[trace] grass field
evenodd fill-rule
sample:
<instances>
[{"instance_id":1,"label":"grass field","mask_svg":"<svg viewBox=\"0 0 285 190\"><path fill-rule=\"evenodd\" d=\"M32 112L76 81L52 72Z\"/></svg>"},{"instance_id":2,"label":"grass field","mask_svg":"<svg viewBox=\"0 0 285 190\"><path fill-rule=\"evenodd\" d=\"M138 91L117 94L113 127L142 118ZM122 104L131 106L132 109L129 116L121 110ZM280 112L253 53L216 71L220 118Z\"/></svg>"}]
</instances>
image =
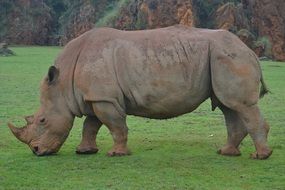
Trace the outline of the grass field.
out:
<instances>
[{"instance_id":1,"label":"grass field","mask_svg":"<svg viewBox=\"0 0 285 190\"><path fill-rule=\"evenodd\" d=\"M16 47L12 48L18 56L10 57L0 57L0 189L116 189L120 190L131 189L195 189L199 190L206 189L217 190L230 189L245 189L252 190L285 189L285 63L271 62L261 62L265 79L272 93L261 99L260 106L271 127L269 138L269 144L273 149L273 155L267 160L249 160L249 154L254 151L253 143L248 136L241 145L242 156L238 157L227 157L216 154L216 150L226 142L226 131L222 115L220 111L211 112L210 102L206 101L194 112L174 119L164 120L153 120L136 117L128 117L129 133L129 146L133 153L132 156L108 158L105 153L112 147L112 140L107 128L101 128L98 137L99 153L95 155L76 155L74 151L81 138L82 119L77 119L69 137L57 155L45 157L35 157L28 147L14 138L6 125L9 120L20 126L24 124L22 117L34 113L39 105L38 90L40 81L60 50L56 47Z\"/></svg>"}]
</instances>

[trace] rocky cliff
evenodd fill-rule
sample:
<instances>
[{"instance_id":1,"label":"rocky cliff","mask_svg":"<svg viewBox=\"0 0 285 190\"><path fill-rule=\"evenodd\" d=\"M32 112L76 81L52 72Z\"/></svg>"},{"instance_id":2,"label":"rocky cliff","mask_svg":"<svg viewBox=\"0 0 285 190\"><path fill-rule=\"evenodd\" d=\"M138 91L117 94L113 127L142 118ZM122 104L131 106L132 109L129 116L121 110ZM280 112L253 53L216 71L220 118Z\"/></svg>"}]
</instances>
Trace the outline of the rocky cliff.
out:
<instances>
[{"instance_id":1,"label":"rocky cliff","mask_svg":"<svg viewBox=\"0 0 285 190\"><path fill-rule=\"evenodd\" d=\"M193 5L191 0L186 1L184 0L133 0L124 6L120 11L117 17L113 23L113 27L128 30L138 29L157 28L164 27L180 23L186 25L191 26L195 26L196 17L194 11Z\"/></svg>"},{"instance_id":2,"label":"rocky cliff","mask_svg":"<svg viewBox=\"0 0 285 190\"><path fill-rule=\"evenodd\" d=\"M251 48L260 56L266 56L278 60L285 60L285 0L168 0L15 0L11 1L7 0L0 1L0 40L18 44L36 44L40 45L47 44L64 44L95 26L108 26L125 30L131 30L163 27L179 23L190 26L213 28L220 28L228 30L236 34Z\"/></svg>"},{"instance_id":3,"label":"rocky cliff","mask_svg":"<svg viewBox=\"0 0 285 190\"><path fill-rule=\"evenodd\" d=\"M255 31L257 36L267 36L271 44L271 48L272 56L277 60L285 60L285 0L248 0L248 5L249 3L248 10L252 17L252 31Z\"/></svg>"},{"instance_id":4,"label":"rocky cliff","mask_svg":"<svg viewBox=\"0 0 285 190\"><path fill-rule=\"evenodd\" d=\"M49 40L52 28L52 23L51 10L46 4L39 0L20 0L14 1L4 0L0 2L0 12L1 10L0 19L0 40L18 44L35 44L42 45L49 44Z\"/></svg>"}]
</instances>

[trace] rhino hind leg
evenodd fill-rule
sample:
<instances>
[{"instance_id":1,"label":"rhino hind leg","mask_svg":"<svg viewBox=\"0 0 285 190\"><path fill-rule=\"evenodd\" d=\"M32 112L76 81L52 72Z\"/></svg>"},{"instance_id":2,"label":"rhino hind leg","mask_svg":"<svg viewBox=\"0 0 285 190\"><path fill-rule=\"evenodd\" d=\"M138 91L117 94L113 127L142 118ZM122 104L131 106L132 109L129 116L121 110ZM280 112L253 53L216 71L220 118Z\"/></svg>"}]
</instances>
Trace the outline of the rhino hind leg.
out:
<instances>
[{"instance_id":1,"label":"rhino hind leg","mask_svg":"<svg viewBox=\"0 0 285 190\"><path fill-rule=\"evenodd\" d=\"M93 154L97 153L99 149L97 148L96 141L96 137L99 130L103 123L94 116L87 116L84 122L83 127L82 136L82 140L80 144L78 146L76 150L76 153L79 154Z\"/></svg>"},{"instance_id":2,"label":"rhino hind leg","mask_svg":"<svg viewBox=\"0 0 285 190\"><path fill-rule=\"evenodd\" d=\"M228 137L227 144L217 152L223 155L236 156L240 154L238 147L244 137L248 134L250 135L254 143L256 150L257 151L251 154L251 158L256 159L266 159L272 154L272 150L268 147L267 142L267 135L269 131L269 126L265 120L262 116L259 109L257 105L253 105L249 106L244 105L239 107L241 108L237 111L233 109L223 106L219 106L224 114L228 131Z\"/></svg>"},{"instance_id":3,"label":"rhino hind leg","mask_svg":"<svg viewBox=\"0 0 285 190\"><path fill-rule=\"evenodd\" d=\"M114 143L113 148L106 154L109 156L120 156L129 155L130 153L127 147L128 127L127 129L126 120L126 116L119 112L113 104L114 103L112 103L104 101L100 102L95 102L92 104L93 108L95 114L102 123L107 126L113 138Z\"/></svg>"},{"instance_id":4,"label":"rhino hind leg","mask_svg":"<svg viewBox=\"0 0 285 190\"><path fill-rule=\"evenodd\" d=\"M222 155L233 156L237 156L241 155L240 151L239 150L239 146L241 142L248 133L246 128L243 123L239 115L236 111L230 109L223 105L219 105L219 107L223 113L225 118L225 122L227 127L227 134L228 132L227 142L225 146L218 150L218 153Z\"/></svg>"},{"instance_id":5,"label":"rhino hind leg","mask_svg":"<svg viewBox=\"0 0 285 190\"><path fill-rule=\"evenodd\" d=\"M265 120L262 116L259 109L257 105L256 105L251 106L244 107L244 109L240 112L241 118L246 126L247 130L253 141L256 149L256 152L255 152L251 154L251 158L256 159L266 159L272 154L272 150L268 147L267 142L267 137L269 130L269 126Z\"/></svg>"},{"instance_id":6,"label":"rhino hind leg","mask_svg":"<svg viewBox=\"0 0 285 190\"><path fill-rule=\"evenodd\" d=\"M257 105L259 98L259 87L262 76L260 66L255 55L251 51L240 45L240 46L236 44L230 48L226 49L216 46L212 48L211 61L211 74L213 94L214 94L218 101L229 109L223 111L229 126L233 125L232 122L236 126L237 130L244 131L245 128L255 144L256 152L252 154L252 158L259 159L266 159L271 155L272 151L268 148L267 141L267 135L269 128L262 116ZM230 140L242 140L244 132L241 132L240 138L227 138ZM224 147L221 151L221 153L225 152L230 153L231 148ZM232 134L239 134L236 132L232 132ZM228 129L232 129L233 127L228 127Z\"/></svg>"}]
</instances>

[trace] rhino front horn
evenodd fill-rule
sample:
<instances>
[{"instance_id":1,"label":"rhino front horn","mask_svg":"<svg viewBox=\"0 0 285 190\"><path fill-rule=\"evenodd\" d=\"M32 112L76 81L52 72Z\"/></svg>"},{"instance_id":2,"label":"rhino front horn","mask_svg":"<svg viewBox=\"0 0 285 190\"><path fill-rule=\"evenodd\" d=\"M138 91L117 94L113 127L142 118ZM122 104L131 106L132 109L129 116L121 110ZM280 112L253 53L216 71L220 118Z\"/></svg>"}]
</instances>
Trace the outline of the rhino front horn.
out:
<instances>
[{"instance_id":1,"label":"rhino front horn","mask_svg":"<svg viewBox=\"0 0 285 190\"><path fill-rule=\"evenodd\" d=\"M17 139L24 143L27 143L26 139L25 139L23 134L24 132L24 128L18 128L13 125L14 124L8 123L8 126Z\"/></svg>"}]
</instances>

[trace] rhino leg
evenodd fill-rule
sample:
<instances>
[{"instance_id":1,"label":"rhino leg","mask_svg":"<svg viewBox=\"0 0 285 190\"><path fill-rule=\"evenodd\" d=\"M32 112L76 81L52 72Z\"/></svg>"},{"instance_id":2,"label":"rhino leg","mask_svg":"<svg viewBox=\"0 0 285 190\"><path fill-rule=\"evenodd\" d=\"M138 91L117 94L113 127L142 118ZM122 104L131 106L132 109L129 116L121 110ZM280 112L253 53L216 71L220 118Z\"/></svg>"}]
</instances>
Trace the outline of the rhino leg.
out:
<instances>
[{"instance_id":1,"label":"rhino leg","mask_svg":"<svg viewBox=\"0 0 285 190\"><path fill-rule=\"evenodd\" d=\"M241 110L240 114L243 121L244 122L248 132L253 140L255 145L256 151L255 153L251 154L251 158L256 159L265 159L269 157L272 153L272 150L268 147L267 142L267 135L269 131L269 126L264 119L261 114L257 105L253 105L253 106L246 107L242 110Z\"/></svg>"},{"instance_id":2,"label":"rhino leg","mask_svg":"<svg viewBox=\"0 0 285 190\"><path fill-rule=\"evenodd\" d=\"M262 77L261 69L258 61L254 53L245 47L244 44L239 44L235 42L232 43L224 44L224 47L216 44L216 45L211 46L211 75L213 92L219 101L220 102L231 110L236 111L237 115L249 134L253 140L256 148L256 153L252 154L252 158L261 159L265 159L269 157L272 152L267 145L267 135L269 127L261 115L258 107L257 106L260 94L259 89L260 82L264 84Z\"/></svg>"},{"instance_id":3,"label":"rhino leg","mask_svg":"<svg viewBox=\"0 0 285 190\"><path fill-rule=\"evenodd\" d=\"M101 121L96 118L97 117L91 116L87 116L84 122L83 127L82 136L82 140L76 150L76 153L81 154L90 154L97 153L99 149L97 148L96 141L96 137L99 130L102 125Z\"/></svg>"},{"instance_id":4,"label":"rhino leg","mask_svg":"<svg viewBox=\"0 0 285 190\"><path fill-rule=\"evenodd\" d=\"M113 148L106 154L109 156L120 156L129 155L130 153L127 147L127 143L128 129L126 123L126 116L124 113L120 113L112 103L106 102L96 102L92 104L93 108L94 111L99 120L105 125L106 125L110 132L113 138L114 143Z\"/></svg>"},{"instance_id":5,"label":"rhino leg","mask_svg":"<svg viewBox=\"0 0 285 190\"><path fill-rule=\"evenodd\" d=\"M248 133L246 128L243 123L238 113L238 112L235 111L228 108L223 105L219 106L224 115L227 128L228 137L227 138L227 143L225 146L218 150L218 153L223 155L234 156L238 156L241 154L238 148L241 142Z\"/></svg>"}]
</instances>

